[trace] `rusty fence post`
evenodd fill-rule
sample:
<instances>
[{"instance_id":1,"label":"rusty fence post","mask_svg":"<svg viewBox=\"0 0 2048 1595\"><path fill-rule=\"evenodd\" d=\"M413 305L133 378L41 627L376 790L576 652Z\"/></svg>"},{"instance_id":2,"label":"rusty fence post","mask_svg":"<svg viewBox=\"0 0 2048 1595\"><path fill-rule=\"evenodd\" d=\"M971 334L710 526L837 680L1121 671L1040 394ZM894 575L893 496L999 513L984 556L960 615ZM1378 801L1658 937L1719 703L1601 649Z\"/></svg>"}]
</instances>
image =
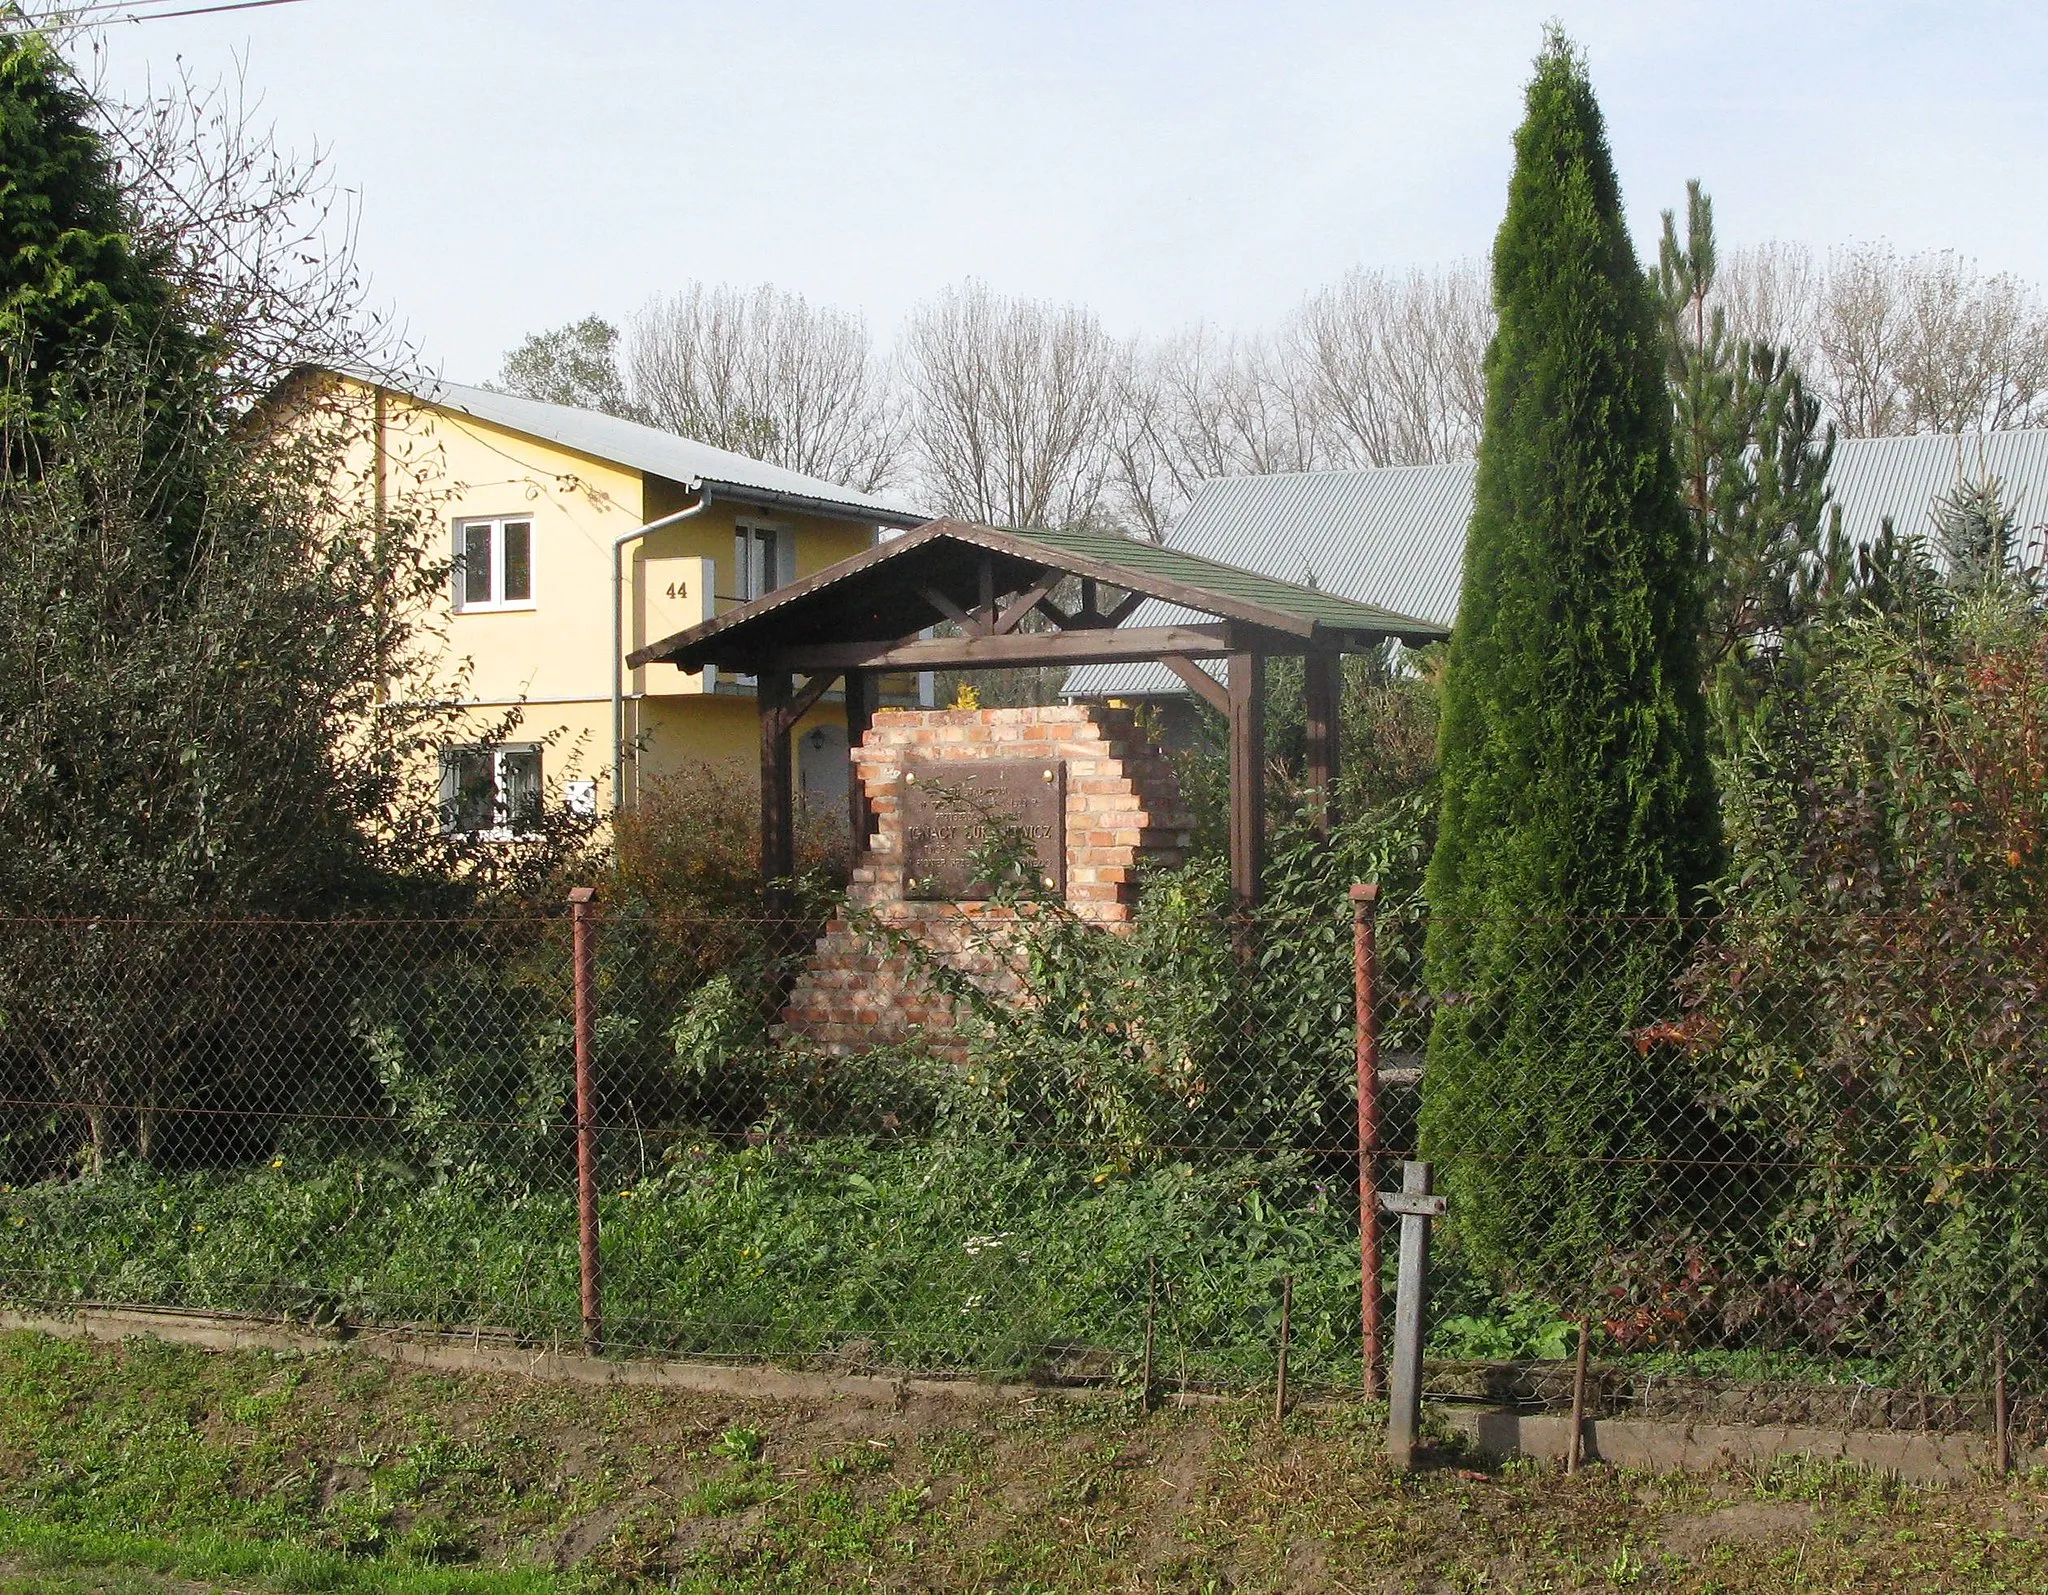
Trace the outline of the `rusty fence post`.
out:
<instances>
[{"instance_id":1,"label":"rusty fence post","mask_svg":"<svg viewBox=\"0 0 2048 1595\"><path fill-rule=\"evenodd\" d=\"M596 929L595 888L581 887L571 890L576 1122L581 1317L585 1352L595 1355L602 1349L602 1299L599 1248L594 1063L595 996L594 947Z\"/></svg>"},{"instance_id":2,"label":"rusty fence post","mask_svg":"<svg viewBox=\"0 0 2048 1595\"><path fill-rule=\"evenodd\" d=\"M1360 1231L1362 1363L1364 1396L1371 1401L1386 1397L1383 1373L1380 1209L1378 1199L1379 1112L1378 1107L1378 1034L1376 1010L1377 945L1376 938L1377 884L1360 883L1349 888L1354 917L1355 1050Z\"/></svg>"}]
</instances>

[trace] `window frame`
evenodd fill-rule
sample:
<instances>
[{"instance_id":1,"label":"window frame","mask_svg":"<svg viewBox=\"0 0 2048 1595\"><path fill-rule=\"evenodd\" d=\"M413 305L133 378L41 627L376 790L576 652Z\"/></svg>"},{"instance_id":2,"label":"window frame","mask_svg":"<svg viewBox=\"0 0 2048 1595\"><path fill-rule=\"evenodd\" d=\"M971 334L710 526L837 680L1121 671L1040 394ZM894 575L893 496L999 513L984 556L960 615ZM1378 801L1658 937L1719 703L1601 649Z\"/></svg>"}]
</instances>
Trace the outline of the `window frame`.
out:
<instances>
[{"instance_id":1,"label":"window frame","mask_svg":"<svg viewBox=\"0 0 2048 1595\"><path fill-rule=\"evenodd\" d=\"M536 558L535 517L530 513L461 516L452 520L452 542L454 553L451 596L454 614L467 614L531 611L536 608ZM490 599L472 602L467 596L468 574L465 564L467 535L475 528L490 527ZM524 525L526 529L527 597L505 598L505 534L508 526Z\"/></svg>"},{"instance_id":2,"label":"window frame","mask_svg":"<svg viewBox=\"0 0 2048 1595\"><path fill-rule=\"evenodd\" d=\"M478 743L447 743L439 748L438 828L441 835L469 837L492 841L515 841L540 835L538 824L522 830L516 825L509 790L506 763L507 757L532 757L533 809L536 821L545 805L543 747L536 742L492 744ZM492 820L489 826L464 828L460 823L460 775L454 777L458 789L451 800L448 791L452 764L463 755L490 755Z\"/></svg>"},{"instance_id":3,"label":"window frame","mask_svg":"<svg viewBox=\"0 0 2048 1595\"><path fill-rule=\"evenodd\" d=\"M749 516L734 518L734 567L731 588L734 601L740 603L751 602L797 580L796 532L794 527L786 523ZM753 541L765 535L773 551L775 567L772 578L760 592L750 592ZM742 564L739 546L743 538L750 545L747 560Z\"/></svg>"}]
</instances>

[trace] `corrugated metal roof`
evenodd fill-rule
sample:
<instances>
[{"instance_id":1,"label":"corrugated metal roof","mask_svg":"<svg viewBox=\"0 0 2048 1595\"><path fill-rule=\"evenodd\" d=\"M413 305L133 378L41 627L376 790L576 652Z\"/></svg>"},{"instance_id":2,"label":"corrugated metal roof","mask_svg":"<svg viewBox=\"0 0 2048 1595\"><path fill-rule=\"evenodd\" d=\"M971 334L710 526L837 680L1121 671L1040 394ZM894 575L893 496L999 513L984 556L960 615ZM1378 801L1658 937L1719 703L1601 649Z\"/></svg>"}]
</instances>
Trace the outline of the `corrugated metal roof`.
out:
<instances>
[{"instance_id":1,"label":"corrugated metal roof","mask_svg":"<svg viewBox=\"0 0 2048 1595\"><path fill-rule=\"evenodd\" d=\"M1455 621L1475 470L1471 461L1452 464L1222 478L1204 484L1171 539L1171 546L1444 624ZM2022 558L2038 568L2048 541L2048 428L1962 436L1940 435L1840 440L1830 472L1831 500L1841 506L1845 534L1860 543L1873 540L1888 517L1901 534L1931 532L1931 503L1963 481L1995 477L2022 528ZM1151 696L1186 691L1162 666L1085 666L1070 672L1062 691L1076 697ZM1132 624L1168 623L1165 606L1146 606Z\"/></svg>"},{"instance_id":2,"label":"corrugated metal roof","mask_svg":"<svg viewBox=\"0 0 2048 1595\"><path fill-rule=\"evenodd\" d=\"M891 526L913 526L930 518L920 511L814 477L618 417L431 378L402 385L378 376L375 381L420 401L617 464L673 480L693 490L707 488L752 501L767 500L828 511L855 511L860 519Z\"/></svg>"}]
</instances>

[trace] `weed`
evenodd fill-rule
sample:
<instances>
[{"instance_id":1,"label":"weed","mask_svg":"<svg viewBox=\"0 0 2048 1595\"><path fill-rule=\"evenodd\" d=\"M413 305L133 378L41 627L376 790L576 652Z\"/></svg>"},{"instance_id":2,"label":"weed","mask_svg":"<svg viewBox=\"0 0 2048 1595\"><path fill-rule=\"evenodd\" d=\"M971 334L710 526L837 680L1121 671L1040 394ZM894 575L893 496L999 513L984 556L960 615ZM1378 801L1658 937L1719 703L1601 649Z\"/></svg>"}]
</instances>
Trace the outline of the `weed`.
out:
<instances>
[{"instance_id":1,"label":"weed","mask_svg":"<svg viewBox=\"0 0 2048 1595\"><path fill-rule=\"evenodd\" d=\"M711 1454L739 1462L752 1462L759 1458L763 1450L764 1437L760 1429L752 1426L735 1426L725 1430L711 1446Z\"/></svg>"}]
</instances>

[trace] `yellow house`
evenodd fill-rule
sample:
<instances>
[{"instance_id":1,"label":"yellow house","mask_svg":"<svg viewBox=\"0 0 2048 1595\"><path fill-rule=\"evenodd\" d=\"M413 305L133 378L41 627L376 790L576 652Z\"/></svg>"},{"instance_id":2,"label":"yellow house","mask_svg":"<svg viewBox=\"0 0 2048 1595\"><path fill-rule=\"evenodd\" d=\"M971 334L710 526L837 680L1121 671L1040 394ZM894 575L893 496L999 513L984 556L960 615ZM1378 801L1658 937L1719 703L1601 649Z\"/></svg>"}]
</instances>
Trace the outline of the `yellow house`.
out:
<instances>
[{"instance_id":1,"label":"yellow house","mask_svg":"<svg viewBox=\"0 0 2048 1595\"><path fill-rule=\"evenodd\" d=\"M742 769L758 769L758 719L750 677L625 667L625 654L872 546L884 530L914 526L927 518L899 504L613 416L431 379L401 387L387 379L312 369L290 379L270 401L282 412L344 417L347 483L381 512L404 512L444 542L453 577L428 630L446 640L440 676L457 682L463 729L442 753L442 821L456 829L510 829L528 805L548 800L590 813L632 804L644 783L695 761L734 761ZM842 705L821 702L797 729L799 797L843 812L848 768Z\"/></svg>"}]
</instances>

